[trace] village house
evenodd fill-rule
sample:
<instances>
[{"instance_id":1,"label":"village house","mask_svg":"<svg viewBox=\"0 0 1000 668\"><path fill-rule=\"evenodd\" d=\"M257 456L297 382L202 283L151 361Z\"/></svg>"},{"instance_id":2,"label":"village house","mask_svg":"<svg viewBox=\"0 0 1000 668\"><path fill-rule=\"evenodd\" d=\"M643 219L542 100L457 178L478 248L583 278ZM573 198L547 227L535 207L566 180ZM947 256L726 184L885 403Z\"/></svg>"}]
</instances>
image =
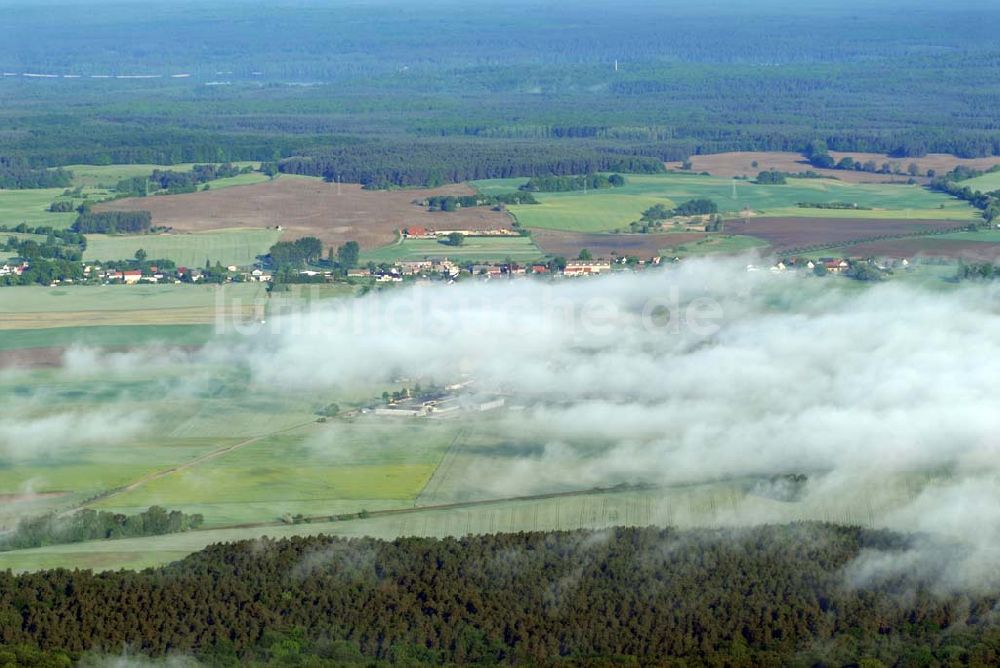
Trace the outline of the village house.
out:
<instances>
[{"instance_id":1,"label":"village house","mask_svg":"<svg viewBox=\"0 0 1000 668\"><path fill-rule=\"evenodd\" d=\"M142 277L142 270L127 270L121 273L121 275L126 284L135 284L139 282Z\"/></svg>"},{"instance_id":2,"label":"village house","mask_svg":"<svg viewBox=\"0 0 1000 668\"><path fill-rule=\"evenodd\" d=\"M402 237L416 239L434 239L436 236L435 231L421 226L411 226L401 230Z\"/></svg>"},{"instance_id":3,"label":"village house","mask_svg":"<svg viewBox=\"0 0 1000 668\"><path fill-rule=\"evenodd\" d=\"M371 276L371 271L367 268L354 268L347 270L347 276L353 278L366 278Z\"/></svg>"},{"instance_id":4,"label":"village house","mask_svg":"<svg viewBox=\"0 0 1000 668\"><path fill-rule=\"evenodd\" d=\"M415 275L424 271L433 270L434 262L430 260L423 260L421 261L401 261L396 264L404 275Z\"/></svg>"},{"instance_id":5,"label":"village house","mask_svg":"<svg viewBox=\"0 0 1000 668\"><path fill-rule=\"evenodd\" d=\"M249 277L251 281L256 282L269 282L272 280L272 276L270 273L258 268L251 271Z\"/></svg>"},{"instance_id":6,"label":"village house","mask_svg":"<svg viewBox=\"0 0 1000 668\"><path fill-rule=\"evenodd\" d=\"M849 268L849 263L845 260L841 259L839 260L836 259L832 260L823 261L823 265L829 273L840 273Z\"/></svg>"},{"instance_id":7,"label":"village house","mask_svg":"<svg viewBox=\"0 0 1000 668\"><path fill-rule=\"evenodd\" d=\"M21 276L29 266L28 263L24 263L12 265L4 263L0 268L0 276L8 276L12 275Z\"/></svg>"},{"instance_id":8,"label":"village house","mask_svg":"<svg viewBox=\"0 0 1000 668\"><path fill-rule=\"evenodd\" d=\"M596 275L611 269L611 263L606 260L573 260L567 262L566 266L563 272L563 276L573 276Z\"/></svg>"}]
</instances>

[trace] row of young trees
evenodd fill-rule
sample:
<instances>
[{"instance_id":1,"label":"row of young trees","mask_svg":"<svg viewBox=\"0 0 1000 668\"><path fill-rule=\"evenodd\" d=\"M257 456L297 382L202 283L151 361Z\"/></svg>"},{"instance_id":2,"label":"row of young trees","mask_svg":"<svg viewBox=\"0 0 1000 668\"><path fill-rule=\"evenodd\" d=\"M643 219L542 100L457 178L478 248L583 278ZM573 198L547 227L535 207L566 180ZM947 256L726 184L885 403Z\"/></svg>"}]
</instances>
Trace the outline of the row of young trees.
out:
<instances>
[{"instance_id":1,"label":"row of young trees","mask_svg":"<svg viewBox=\"0 0 1000 668\"><path fill-rule=\"evenodd\" d=\"M591 174L576 176L542 176L530 178L524 185L520 186L520 190L527 192L562 192L607 189L624 186L625 178L621 175L616 173L611 175L597 174Z\"/></svg>"},{"instance_id":2,"label":"row of young trees","mask_svg":"<svg viewBox=\"0 0 1000 668\"><path fill-rule=\"evenodd\" d=\"M22 519L12 532L0 535L0 550L13 550L94 540L160 535L185 531L199 527L204 521L200 514L189 515L177 510L170 511L158 506L153 506L145 511L132 515L85 509L66 515L51 513L41 516Z\"/></svg>"},{"instance_id":3,"label":"row of young trees","mask_svg":"<svg viewBox=\"0 0 1000 668\"><path fill-rule=\"evenodd\" d=\"M878 554L891 561L912 547L910 539L893 533L822 524L798 524L731 531L622 528L606 530L486 535L455 538L348 539L305 537L214 545L171 566L140 572L51 571L20 574L0 573L0 644L74 653L92 650L154 655L189 652L217 666L279 661L286 665L350 665L376 661L426 665L487 663L596 665L619 664L766 666L788 665L825 666L996 665L1000 660L1000 631L994 613L1000 593L986 590L938 592L927 577L907 570L891 578L848 583L844 572L861 554Z\"/></svg>"},{"instance_id":4,"label":"row of young trees","mask_svg":"<svg viewBox=\"0 0 1000 668\"><path fill-rule=\"evenodd\" d=\"M150 230L152 219L150 211L136 211L94 212L84 207L77 218L72 227L73 231L83 234L95 233L108 234L144 233Z\"/></svg>"},{"instance_id":5,"label":"row of young trees","mask_svg":"<svg viewBox=\"0 0 1000 668\"><path fill-rule=\"evenodd\" d=\"M538 200L529 192L518 192L514 193L505 193L494 195L485 195L481 194L460 196L450 195L441 195L428 197L422 202L431 211L442 211L449 212L464 208L487 206L498 207L496 206L537 204Z\"/></svg>"}]
</instances>

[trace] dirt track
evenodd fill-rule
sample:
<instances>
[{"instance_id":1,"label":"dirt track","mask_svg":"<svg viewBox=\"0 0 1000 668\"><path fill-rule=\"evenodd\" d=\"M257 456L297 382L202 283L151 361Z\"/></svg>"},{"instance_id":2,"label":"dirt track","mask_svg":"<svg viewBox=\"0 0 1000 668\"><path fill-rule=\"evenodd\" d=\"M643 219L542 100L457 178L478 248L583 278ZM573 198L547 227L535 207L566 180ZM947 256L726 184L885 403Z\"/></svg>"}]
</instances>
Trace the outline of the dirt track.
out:
<instances>
[{"instance_id":1,"label":"dirt track","mask_svg":"<svg viewBox=\"0 0 1000 668\"><path fill-rule=\"evenodd\" d=\"M512 222L507 214L484 207L464 209L454 212L429 212L411 202L432 195L455 195L474 194L470 187L460 184L427 190L367 191L356 184L330 184L317 178L282 176L271 182L189 194L122 199L95 207L96 211L150 210L155 226L167 226L183 232L242 227L259 228L282 226L286 231L282 238L293 239L308 235L317 236L328 246L355 239L364 249L371 249L393 242L399 229L414 226L438 229L473 229L478 230L510 228Z\"/></svg>"}]
</instances>

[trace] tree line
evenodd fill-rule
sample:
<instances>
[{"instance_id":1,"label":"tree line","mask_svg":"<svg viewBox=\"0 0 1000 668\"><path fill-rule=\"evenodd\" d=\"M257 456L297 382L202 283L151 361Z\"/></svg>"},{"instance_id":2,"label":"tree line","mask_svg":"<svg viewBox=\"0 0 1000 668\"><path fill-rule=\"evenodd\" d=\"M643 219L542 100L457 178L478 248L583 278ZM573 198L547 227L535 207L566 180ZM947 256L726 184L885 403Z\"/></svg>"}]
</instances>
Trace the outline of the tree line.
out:
<instances>
[{"instance_id":1,"label":"tree line","mask_svg":"<svg viewBox=\"0 0 1000 668\"><path fill-rule=\"evenodd\" d=\"M527 192L564 192L615 188L625 186L625 178L618 173L608 175L600 174L590 174L574 176L545 176L533 177L520 187L520 190Z\"/></svg>"},{"instance_id":2,"label":"tree line","mask_svg":"<svg viewBox=\"0 0 1000 668\"><path fill-rule=\"evenodd\" d=\"M635 155L626 155L591 146L518 142L424 140L420 141L365 141L322 150L311 151L304 155L287 158L279 162L279 170L285 173L321 176L330 181L359 183L370 189L410 186L434 187L445 184L480 179L582 174L605 172L654 173L665 171L662 162L658 158Z\"/></svg>"},{"instance_id":3,"label":"tree line","mask_svg":"<svg viewBox=\"0 0 1000 668\"><path fill-rule=\"evenodd\" d=\"M843 570L864 552L880 552L891 558L913 547L909 536L826 524L794 524L733 531L639 528L484 535L459 538L340 539L320 536L215 544L174 564L140 572L45 571L20 574L0 573L0 652L16 647L78 655L91 650L160 656L175 652L189 653L215 665L262 663L336 665L373 663L534 665L561 661L571 665L623 664L768 666L775 665L995 665L1000 659L1000 630L992 613L1000 599L995 591L935 593L932 583L911 572L857 586L848 585Z\"/></svg>"},{"instance_id":4,"label":"tree line","mask_svg":"<svg viewBox=\"0 0 1000 668\"><path fill-rule=\"evenodd\" d=\"M200 514L189 515L177 510L167 510L158 506L152 506L145 511L132 515L84 509L65 515L54 512L40 516L21 519L13 531L0 535L0 550L13 550L86 541L169 534L198 528L204 521Z\"/></svg>"},{"instance_id":5,"label":"tree line","mask_svg":"<svg viewBox=\"0 0 1000 668\"><path fill-rule=\"evenodd\" d=\"M494 207L510 205L520 205L537 204L538 200L529 192L518 192L514 193L503 193L495 195L485 195L481 194L460 196L450 195L443 195L427 197L421 202L431 211L455 211L461 208L488 206Z\"/></svg>"},{"instance_id":6,"label":"tree line","mask_svg":"<svg viewBox=\"0 0 1000 668\"><path fill-rule=\"evenodd\" d=\"M218 164L196 164L190 171L184 172L169 170L154 169L149 176L130 177L119 181L115 188L116 194L120 196L143 197L152 192L167 194L179 194L195 192L199 187L215 180L252 172L253 168L248 166L242 168L230 163Z\"/></svg>"},{"instance_id":7,"label":"tree line","mask_svg":"<svg viewBox=\"0 0 1000 668\"><path fill-rule=\"evenodd\" d=\"M22 160L0 156L0 189L34 189L68 187L72 180L72 172L61 168L49 169L32 167Z\"/></svg>"},{"instance_id":8,"label":"tree line","mask_svg":"<svg viewBox=\"0 0 1000 668\"><path fill-rule=\"evenodd\" d=\"M148 232L151 226L152 217L149 211L94 212L84 207L71 227L73 231L84 234L94 233L107 234L132 234Z\"/></svg>"}]
</instances>

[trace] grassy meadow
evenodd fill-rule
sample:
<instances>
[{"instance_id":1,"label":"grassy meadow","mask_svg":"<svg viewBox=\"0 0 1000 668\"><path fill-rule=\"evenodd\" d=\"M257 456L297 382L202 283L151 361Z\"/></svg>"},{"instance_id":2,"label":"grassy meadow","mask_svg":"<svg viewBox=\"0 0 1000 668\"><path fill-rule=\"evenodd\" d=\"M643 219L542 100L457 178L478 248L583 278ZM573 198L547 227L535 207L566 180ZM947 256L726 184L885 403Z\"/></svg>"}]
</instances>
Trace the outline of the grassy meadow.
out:
<instances>
[{"instance_id":1,"label":"grassy meadow","mask_svg":"<svg viewBox=\"0 0 1000 668\"><path fill-rule=\"evenodd\" d=\"M853 184L830 179L789 179L786 185L758 185L751 182L703 175L671 173L656 175L626 175L627 183L623 187L586 192L536 193L539 204L508 207L523 227L585 232L613 231L627 229L629 223L639 219L642 211L657 203L672 207L691 199L707 198L716 202L723 213L733 216L748 208L761 215L788 217L834 217L845 218L974 220L978 213L964 202L916 185L894 184ZM485 195L515 191L527 179L496 179L472 182ZM857 205L860 209L820 209L798 207L799 203L827 204L837 202Z\"/></svg>"},{"instance_id":2,"label":"grassy meadow","mask_svg":"<svg viewBox=\"0 0 1000 668\"><path fill-rule=\"evenodd\" d=\"M10 190L0 190L0 224L12 228L22 223L32 227L49 226L58 229L68 229L77 218L77 212L57 213L47 211L53 201L72 200L76 207L83 202L85 198L73 198L64 196L65 188L49 188L47 189ZM88 188L83 191L86 199L97 201L108 198L111 194L108 190L102 189Z\"/></svg>"},{"instance_id":3,"label":"grassy meadow","mask_svg":"<svg viewBox=\"0 0 1000 668\"><path fill-rule=\"evenodd\" d=\"M88 245L83 258L88 261L100 261L130 259L140 248L146 251L148 259L172 259L178 266L203 267L207 261L213 264L245 266L254 263L259 255L266 254L268 250L280 237L281 231L266 229L232 229L180 234L132 235L87 235Z\"/></svg>"},{"instance_id":4,"label":"grassy meadow","mask_svg":"<svg viewBox=\"0 0 1000 668\"><path fill-rule=\"evenodd\" d=\"M991 192L996 190L1000 190L1000 172L993 172L971 179L961 181L959 185L967 186L973 190L977 190L981 192Z\"/></svg>"},{"instance_id":5,"label":"grassy meadow","mask_svg":"<svg viewBox=\"0 0 1000 668\"><path fill-rule=\"evenodd\" d=\"M502 261L506 259L522 262L541 259L545 255L532 241L529 237L466 237L462 245L456 247L431 239L404 239L394 244L363 253L361 257L362 262L372 261L377 263L447 258L456 261Z\"/></svg>"},{"instance_id":6,"label":"grassy meadow","mask_svg":"<svg viewBox=\"0 0 1000 668\"><path fill-rule=\"evenodd\" d=\"M73 186L113 189L119 181L129 178L147 176L157 169L184 172L191 171L196 163L181 163L173 165L137 164L94 165L78 164L69 165L64 168L72 172ZM241 168L249 166L255 169L259 169L260 163L246 161L231 163ZM224 179L211 183L214 189L216 184L229 179Z\"/></svg>"}]
</instances>

